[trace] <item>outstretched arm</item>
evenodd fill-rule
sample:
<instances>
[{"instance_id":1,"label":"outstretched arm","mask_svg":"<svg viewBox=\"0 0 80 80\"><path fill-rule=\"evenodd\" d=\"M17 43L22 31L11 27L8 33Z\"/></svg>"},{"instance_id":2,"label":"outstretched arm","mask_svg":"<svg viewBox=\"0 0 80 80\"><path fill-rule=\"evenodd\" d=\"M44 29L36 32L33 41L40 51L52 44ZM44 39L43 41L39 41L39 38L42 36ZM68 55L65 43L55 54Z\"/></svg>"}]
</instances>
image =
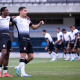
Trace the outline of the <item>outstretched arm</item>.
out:
<instances>
[{"instance_id":1,"label":"outstretched arm","mask_svg":"<svg viewBox=\"0 0 80 80\"><path fill-rule=\"evenodd\" d=\"M44 21L40 21L40 23L36 25L31 24L33 25L31 26L30 27L34 30L35 30L40 27L40 26L44 24Z\"/></svg>"}]
</instances>

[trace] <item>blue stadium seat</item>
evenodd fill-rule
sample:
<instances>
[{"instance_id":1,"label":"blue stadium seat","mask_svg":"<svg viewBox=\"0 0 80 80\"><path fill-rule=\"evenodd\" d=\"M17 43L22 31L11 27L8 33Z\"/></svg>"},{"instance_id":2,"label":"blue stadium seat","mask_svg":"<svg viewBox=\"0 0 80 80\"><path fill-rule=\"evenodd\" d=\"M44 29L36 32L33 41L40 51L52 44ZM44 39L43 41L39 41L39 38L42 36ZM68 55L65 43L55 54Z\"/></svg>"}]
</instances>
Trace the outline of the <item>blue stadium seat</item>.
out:
<instances>
[{"instance_id":1,"label":"blue stadium seat","mask_svg":"<svg viewBox=\"0 0 80 80\"><path fill-rule=\"evenodd\" d=\"M41 45L41 47L46 47L47 43L46 42L42 42Z\"/></svg>"},{"instance_id":2,"label":"blue stadium seat","mask_svg":"<svg viewBox=\"0 0 80 80\"><path fill-rule=\"evenodd\" d=\"M17 46L17 42L12 42L12 47L16 47Z\"/></svg>"}]
</instances>

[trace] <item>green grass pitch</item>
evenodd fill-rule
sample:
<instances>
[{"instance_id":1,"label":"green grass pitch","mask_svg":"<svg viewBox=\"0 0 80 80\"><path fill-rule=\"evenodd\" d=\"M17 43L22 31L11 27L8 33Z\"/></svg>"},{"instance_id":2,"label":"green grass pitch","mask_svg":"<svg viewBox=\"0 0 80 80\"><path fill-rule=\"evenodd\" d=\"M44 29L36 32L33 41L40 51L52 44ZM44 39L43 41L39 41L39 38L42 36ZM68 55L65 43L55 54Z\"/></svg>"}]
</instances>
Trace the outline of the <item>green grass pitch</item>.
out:
<instances>
[{"instance_id":1,"label":"green grass pitch","mask_svg":"<svg viewBox=\"0 0 80 80\"><path fill-rule=\"evenodd\" d=\"M32 75L32 77L27 77L29 78L25 77L19 77L16 75L16 71L15 73L14 67L11 68L11 67L8 69L8 72L9 74L15 76L12 78L0 78L0 80L80 80L80 61L76 61L72 62L68 61L64 61L64 59L58 59L58 60L54 62L50 62L50 60L51 59L47 58L42 59L44 58L38 58L40 59L36 58L28 64L26 65L25 69L27 74ZM19 63L19 59L18 59L13 58L9 60L9 66L13 66L17 66Z\"/></svg>"}]
</instances>

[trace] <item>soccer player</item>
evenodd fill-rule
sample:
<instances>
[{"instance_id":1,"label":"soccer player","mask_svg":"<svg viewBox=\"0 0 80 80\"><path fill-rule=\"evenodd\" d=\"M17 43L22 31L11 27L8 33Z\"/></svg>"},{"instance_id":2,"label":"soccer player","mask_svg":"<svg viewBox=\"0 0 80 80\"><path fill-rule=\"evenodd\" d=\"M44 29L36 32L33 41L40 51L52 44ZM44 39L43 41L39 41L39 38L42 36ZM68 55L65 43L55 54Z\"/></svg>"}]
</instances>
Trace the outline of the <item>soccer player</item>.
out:
<instances>
[{"instance_id":1,"label":"soccer player","mask_svg":"<svg viewBox=\"0 0 80 80\"><path fill-rule=\"evenodd\" d=\"M7 8L8 7L2 7L1 10L0 23L0 50L2 54L1 53L0 60L0 77L2 77L1 73L2 75L2 65L3 67L3 77L14 77L10 75L7 73L8 66L7 68L8 65L9 55L9 54L11 50L11 41L9 33L9 26L10 22L9 11Z\"/></svg>"},{"instance_id":2,"label":"soccer player","mask_svg":"<svg viewBox=\"0 0 80 80\"><path fill-rule=\"evenodd\" d=\"M64 51L64 47L63 40L64 42L63 38L63 34L60 30L60 28L57 28L57 39L54 43L56 46L55 51L56 55L59 48L60 49L66 54L65 49Z\"/></svg>"},{"instance_id":3,"label":"soccer player","mask_svg":"<svg viewBox=\"0 0 80 80\"><path fill-rule=\"evenodd\" d=\"M19 71L21 68L21 77L32 77L30 75L26 74L24 68L25 68L25 64L29 63L32 59L33 60L34 55L33 54L33 48L31 44L29 33L29 26L34 30L35 30L40 27L40 26L44 24L43 20L42 22L41 20L40 23L36 25L35 25L30 21L26 18L27 14L27 10L26 7L21 7L17 10L19 10L19 16L18 16L14 19L16 26L18 30L18 38L20 53L20 62L18 66L16 67L15 68L17 74L19 77ZM28 57L26 58L28 59L25 59L26 55L26 53Z\"/></svg>"},{"instance_id":4,"label":"soccer player","mask_svg":"<svg viewBox=\"0 0 80 80\"><path fill-rule=\"evenodd\" d=\"M45 31L47 30L43 30L42 33L45 37L45 39L47 43L46 47L45 48L46 51L48 48L48 53L49 53L52 59L51 60L51 61L55 61L55 57L53 56L54 54L57 58L59 56L53 52L51 51L53 51L54 43L54 42L50 34Z\"/></svg>"},{"instance_id":5,"label":"soccer player","mask_svg":"<svg viewBox=\"0 0 80 80\"><path fill-rule=\"evenodd\" d=\"M72 26L75 37L76 37L77 32L78 34L78 29L76 29L76 25L74 25ZM75 61L77 61L78 57L77 53L75 54L76 56Z\"/></svg>"},{"instance_id":6,"label":"soccer player","mask_svg":"<svg viewBox=\"0 0 80 80\"><path fill-rule=\"evenodd\" d=\"M64 34L63 40L65 41L66 51L66 60L65 58L66 61L69 60L69 56L68 56L70 52L70 48L68 48L68 44L70 35L70 32L67 32L66 29L62 29L62 31Z\"/></svg>"},{"instance_id":7,"label":"soccer player","mask_svg":"<svg viewBox=\"0 0 80 80\"><path fill-rule=\"evenodd\" d=\"M76 38L75 47L77 48L76 51L77 49L78 59L77 59L79 62L80 58L80 29L79 32L75 35L77 36Z\"/></svg>"},{"instance_id":8,"label":"soccer player","mask_svg":"<svg viewBox=\"0 0 80 80\"><path fill-rule=\"evenodd\" d=\"M76 47L74 46L75 42L75 35L73 29L73 27L71 25L70 28L71 32L70 30L70 36L68 45L68 49L70 46L71 52L70 51L71 60L69 61L74 61L74 55L76 52Z\"/></svg>"}]
</instances>

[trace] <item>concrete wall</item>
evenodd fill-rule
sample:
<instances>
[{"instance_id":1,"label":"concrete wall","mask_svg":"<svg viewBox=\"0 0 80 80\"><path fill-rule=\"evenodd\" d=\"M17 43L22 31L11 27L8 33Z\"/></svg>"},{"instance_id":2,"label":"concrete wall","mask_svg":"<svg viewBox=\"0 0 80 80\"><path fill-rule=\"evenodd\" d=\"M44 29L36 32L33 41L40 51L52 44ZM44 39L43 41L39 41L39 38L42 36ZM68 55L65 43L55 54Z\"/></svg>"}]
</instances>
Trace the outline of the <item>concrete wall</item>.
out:
<instances>
[{"instance_id":1,"label":"concrete wall","mask_svg":"<svg viewBox=\"0 0 80 80\"><path fill-rule=\"evenodd\" d=\"M60 4L61 5L45 5L47 6L43 5L39 5L35 6L31 5L30 6L24 5L21 6L26 6L26 7L28 11L28 13L71 13L69 12L76 13L80 13L80 4L76 5L72 4L74 5L66 5L68 4L64 5ZM22 5L17 5L19 6L7 6L11 14L12 13L18 13L18 8ZM3 7L1 4L0 8ZM6 5L5 4L5 6L6 6Z\"/></svg>"}]
</instances>

